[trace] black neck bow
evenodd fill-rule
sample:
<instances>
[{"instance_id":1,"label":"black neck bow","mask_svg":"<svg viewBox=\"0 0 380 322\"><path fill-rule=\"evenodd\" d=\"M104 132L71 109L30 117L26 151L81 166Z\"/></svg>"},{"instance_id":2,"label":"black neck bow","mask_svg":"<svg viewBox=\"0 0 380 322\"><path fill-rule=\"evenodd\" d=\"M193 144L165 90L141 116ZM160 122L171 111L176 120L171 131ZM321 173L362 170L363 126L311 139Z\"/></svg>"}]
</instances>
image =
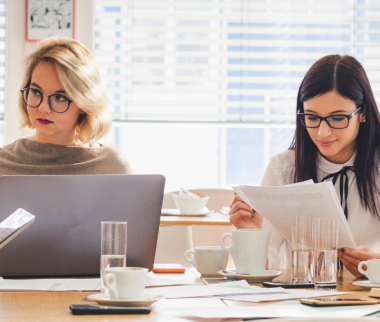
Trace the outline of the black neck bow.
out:
<instances>
[{"instance_id":1,"label":"black neck bow","mask_svg":"<svg viewBox=\"0 0 380 322\"><path fill-rule=\"evenodd\" d=\"M333 178L332 182L335 186L336 181L340 175L340 191L341 203L346 219L348 218L347 196L348 194L348 179L347 172L350 170L354 172L354 169L350 166L345 166L339 171L335 173L327 175L327 176L323 178L321 182L322 182L330 178Z\"/></svg>"}]
</instances>

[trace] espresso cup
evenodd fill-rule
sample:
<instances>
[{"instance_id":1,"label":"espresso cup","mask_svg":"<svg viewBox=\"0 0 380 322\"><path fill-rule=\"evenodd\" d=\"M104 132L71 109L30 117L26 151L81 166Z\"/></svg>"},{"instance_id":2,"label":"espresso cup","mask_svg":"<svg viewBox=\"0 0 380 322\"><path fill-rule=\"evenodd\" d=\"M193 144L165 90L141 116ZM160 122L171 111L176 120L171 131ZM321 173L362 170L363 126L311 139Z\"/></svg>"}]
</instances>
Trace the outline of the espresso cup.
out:
<instances>
[{"instance_id":1,"label":"espresso cup","mask_svg":"<svg viewBox=\"0 0 380 322\"><path fill-rule=\"evenodd\" d=\"M359 263L358 268L359 272L368 277L370 283L375 284L380 284L380 259L370 259L372 260L363 261ZM364 271L362 267L364 265L368 266L367 267L366 271L365 269Z\"/></svg>"},{"instance_id":2,"label":"espresso cup","mask_svg":"<svg viewBox=\"0 0 380 322\"><path fill-rule=\"evenodd\" d=\"M104 285L108 288L108 292L111 299L142 299L146 283L148 269L144 268L132 267L110 267L105 269L105 274L103 279Z\"/></svg>"},{"instance_id":3,"label":"espresso cup","mask_svg":"<svg viewBox=\"0 0 380 322\"><path fill-rule=\"evenodd\" d=\"M204 276L209 275L218 275L218 271L221 269L225 269L227 264L228 258L228 252L221 247L217 246L201 246L193 248L195 250L189 250L184 253L185 260L194 265L197 270Z\"/></svg>"},{"instance_id":4,"label":"espresso cup","mask_svg":"<svg viewBox=\"0 0 380 322\"><path fill-rule=\"evenodd\" d=\"M268 230L254 229L233 229L232 234L228 233L223 235L220 241L222 248L224 249L232 255L236 268L236 274L261 275L265 272L266 266L269 243L270 231ZM232 246L228 247L225 244L225 239L228 237L232 239Z\"/></svg>"}]
</instances>

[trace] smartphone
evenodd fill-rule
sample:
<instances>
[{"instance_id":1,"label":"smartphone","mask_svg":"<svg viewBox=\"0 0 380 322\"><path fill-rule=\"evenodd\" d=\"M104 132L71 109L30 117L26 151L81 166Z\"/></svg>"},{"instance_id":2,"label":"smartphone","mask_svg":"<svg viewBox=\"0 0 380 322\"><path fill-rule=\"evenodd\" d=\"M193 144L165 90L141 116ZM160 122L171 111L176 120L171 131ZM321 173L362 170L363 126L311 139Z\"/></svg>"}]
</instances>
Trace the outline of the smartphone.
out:
<instances>
[{"instance_id":1,"label":"smartphone","mask_svg":"<svg viewBox=\"0 0 380 322\"><path fill-rule=\"evenodd\" d=\"M236 280L232 278L228 278L227 277L223 278L204 278L202 279L206 285L209 284L217 284L221 283L232 282L236 281Z\"/></svg>"},{"instance_id":2,"label":"smartphone","mask_svg":"<svg viewBox=\"0 0 380 322\"><path fill-rule=\"evenodd\" d=\"M0 249L12 240L33 223L36 217L25 210L20 208L13 213L5 219L0 223Z\"/></svg>"},{"instance_id":3,"label":"smartphone","mask_svg":"<svg viewBox=\"0 0 380 322\"><path fill-rule=\"evenodd\" d=\"M337 305L335 306L346 305L366 305L379 304L379 302L374 300L367 299L361 298L352 299L332 298L334 299L328 298L316 298L312 299L300 299L300 303L313 306L332 306Z\"/></svg>"},{"instance_id":4,"label":"smartphone","mask_svg":"<svg viewBox=\"0 0 380 322\"><path fill-rule=\"evenodd\" d=\"M114 307L104 306L92 305L70 305L70 309L74 315L97 315L120 314L149 314L151 311L150 307L146 306L136 306Z\"/></svg>"},{"instance_id":5,"label":"smartphone","mask_svg":"<svg viewBox=\"0 0 380 322\"><path fill-rule=\"evenodd\" d=\"M180 264L154 264L153 269L152 271L155 273L185 273L186 270L185 267Z\"/></svg>"},{"instance_id":6,"label":"smartphone","mask_svg":"<svg viewBox=\"0 0 380 322\"><path fill-rule=\"evenodd\" d=\"M310 283L297 284L290 281L285 281L287 282L263 282L262 285L266 287L274 287L291 288L314 288L314 283L310 282Z\"/></svg>"}]
</instances>

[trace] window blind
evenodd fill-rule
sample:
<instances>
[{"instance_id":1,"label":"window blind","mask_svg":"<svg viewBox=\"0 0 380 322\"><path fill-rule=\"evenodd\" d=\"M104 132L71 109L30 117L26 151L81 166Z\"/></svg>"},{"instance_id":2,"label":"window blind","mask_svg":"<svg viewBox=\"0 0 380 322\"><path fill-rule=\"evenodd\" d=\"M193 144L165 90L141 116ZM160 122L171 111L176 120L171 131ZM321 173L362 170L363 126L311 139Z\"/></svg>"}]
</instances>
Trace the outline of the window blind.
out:
<instances>
[{"instance_id":1,"label":"window blind","mask_svg":"<svg viewBox=\"0 0 380 322\"><path fill-rule=\"evenodd\" d=\"M308 68L318 59L329 54L347 54L355 56L365 68L378 102L380 95L380 2L375 0L223 0L95 0L95 53L102 79L106 87L114 121L124 122L180 122L267 125L271 126L294 125L297 90Z\"/></svg>"},{"instance_id":2,"label":"window blind","mask_svg":"<svg viewBox=\"0 0 380 322\"><path fill-rule=\"evenodd\" d=\"M0 141L2 141L4 129L3 124L4 119L5 101L4 102L5 96L5 61L6 39L6 0L0 0L0 119L1 123L0 128Z\"/></svg>"},{"instance_id":3,"label":"window blind","mask_svg":"<svg viewBox=\"0 0 380 322\"><path fill-rule=\"evenodd\" d=\"M5 101L5 61L6 39L6 0L0 0L0 144L2 145L4 142L4 123Z\"/></svg>"}]
</instances>

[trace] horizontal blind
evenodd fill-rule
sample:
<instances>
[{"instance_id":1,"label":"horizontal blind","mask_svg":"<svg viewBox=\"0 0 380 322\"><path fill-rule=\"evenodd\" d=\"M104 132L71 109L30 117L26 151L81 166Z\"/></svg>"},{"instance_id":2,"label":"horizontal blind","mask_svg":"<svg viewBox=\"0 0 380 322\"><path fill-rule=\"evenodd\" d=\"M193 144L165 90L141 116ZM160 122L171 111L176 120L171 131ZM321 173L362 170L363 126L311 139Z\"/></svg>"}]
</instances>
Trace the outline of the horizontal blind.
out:
<instances>
[{"instance_id":1,"label":"horizontal blind","mask_svg":"<svg viewBox=\"0 0 380 322\"><path fill-rule=\"evenodd\" d=\"M5 101L5 61L6 39L6 0L0 0L0 121L4 121ZM3 142L4 129L3 122L0 125L0 143Z\"/></svg>"},{"instance_id":2,"label":"horizontal blind","mask_svg":"<svg viewBox=\"0 0 380 322\"><path fill-rule=\"evenodd\" d=\"M294 123L297 90L308 68L317 60L325 55L338 53L353 55L364 65L377 99L380 97L380 2L375 0L249 0L95 0L95 53L102 79L106 87L114 120L124 121L167 122L221 122L267 124Z\"/></svg>"}]
</instances>

